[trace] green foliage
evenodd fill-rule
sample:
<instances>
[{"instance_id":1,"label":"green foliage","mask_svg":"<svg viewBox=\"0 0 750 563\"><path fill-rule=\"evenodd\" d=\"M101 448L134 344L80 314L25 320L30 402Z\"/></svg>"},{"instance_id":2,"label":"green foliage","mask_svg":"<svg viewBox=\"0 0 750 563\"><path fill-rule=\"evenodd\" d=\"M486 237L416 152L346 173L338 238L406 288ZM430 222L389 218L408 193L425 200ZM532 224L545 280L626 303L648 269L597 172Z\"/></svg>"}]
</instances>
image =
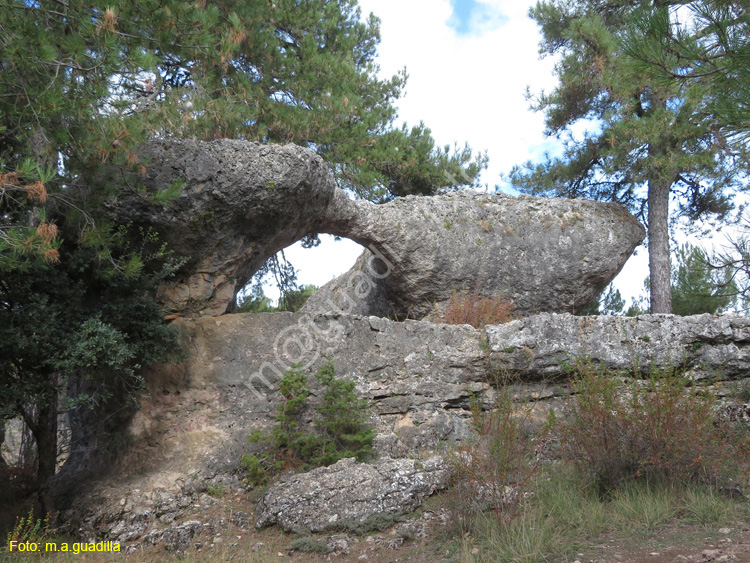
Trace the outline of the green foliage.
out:
<instances>
[{"instance_id":1,"label":"green foliage","mask_svg":"<svg viewBox=\"0 0 750 563\"><path fill-rule=\"evenodd\" d=\"M279 310L273 306L270 298L266 297L260 284L257 285L253 286L250 295L246 294L240 303L237 309L237 313L259 313L274 312Z\"/></svg>"},{"instance_id":2,"label":"green foliage","mask_svg":"<svg viewBox=\"0 0 750 563\"><path fill-rule=\"evenodd\" d=\"M316 425L322 437L310 462L315 465L330 465L343 458L353 457L362 462L372 455L372 444L375 434L374 429L367 425L368 416L367 411L369 405L367 401L356 394L354 381L336 378L333 364L330 360L319 369L315 376L324 389L321 403L316 410L320 416L316 420Z\"/></svg>"},{"instance_id":3,"label":"green foliage","mask_svg":"<svg viewBox=\"0 0 750 563\"><path fill-rule=\"evenodd\" d=\"M38 477L42 486L54 473L57 462L57 435L56 422L58 413L68 411L77 420L101 418L89 427L74 426L73 430L79 438L98 431L109 432L137 405L143 382L139 372L141 366L175 357L179 350L175 331L165 324L160 310L153 298L155 286L169 272L169 268L148 274L140 267L129 275L115 274L103 267L101 253L92 248L75 245L65 253L66 259L51 265L29 263L26 267L7 270L0 279L0 418L22 417L34 436L39 456ZM161 256L161 247L155 253L141 252L144 257ZM67 402L58 405L58 396L64 392ZM79 453L74 444L71 459Z\"/></svg>"},{"instance_id":4,"label":"green foliage","mask_svg":"<svg viewBox=\"0 0 750 563\"><path fill-rule=\"evenodd\" d=\"M256 284L252 286L250 295L246 295L237 309L237 313L254 313L277 312L284 311L295 312L302 308L302 307L310 296L317 291L318 287L312 284L308 285L303 285L296 289L291 289L281 296L278 307L272 306L270 298L266 297L260 284Z\"/></svg>"},{"instance_id":5,"label":"green foliage","mask_svg":"<svg viewBox=\"0 0 750 563\"><path fill-rule=\"evenodd\" d=\"M623 314L625 303L618 289L617 289L610 283L594 302L585 307L576 314L581 316L617 315Z\"/></svg>"},{"instance_id":6,"label":"green foliage","mask_svg":"<svg viewBox=\"0 0 750 563\"><path fill-rule=\"evenodd\" d=\"M9 546L11 541L20 542L26 542L39 543L50 537L50 519L49 515L42 520L34 517L34 511L32 508L26 517L18 516L12 529L8 532L5 547Z\"/></svg>"},{"instance_id":7,"label":"green foliage","mask_svg":"<svg viewBox=\"0 0 750 563\"><path fill-rule=\"evenodd\" d=\"M485 512L492 513L496 526L501 527L518 515L519 503L538 469L540 459L537 454L541 451L545 436L544 430L535 434L531 429L532 408L515 404L510 390L498 381L498 393L493 405L485 405L475 396L471 402L471 421L475 435L473 439L461 442L450 457L455 470L452 487L448 496L454 523L462 534L470 529L476 518Z\"/></svg>"},{"instance_id":8,"label":"green foliage","mask_svg":"<svg viewBox=\"0 0 750 563\"><path fill-rule=\"evenodd\" d=\"M672 17L673 11L661 4L646 4L632 16L632 31L626 36L625 47L634 73L647 74L654 80L682 88L699 87L702 91L706 110L714 114L725 135L747 139L750 132L750 80L745 72L750 54L750 17L743 2L731 0L694 0L683 3L681 18ZM679 24L688 13L689 25Z\"/></svg>"},{"instance_id":9,"label":"green foliage","mask_svg":"<svg viewBox=\"0 0 750 563\"><path fill-rule=\"evenodd\" d=\"M359 461L364 461L372 455L372 444L375 434L374 429L367 424L369 403L357 395L353 381L336 378L333 364L330 358L314 375L324 389L320 403L316 408L315 433L304 427L303 418L310 392L307 378L296 363L281 378L279 390L284 399L279 408L274 426L270 434L253 433L249 437L250 443L262 445L263 450L261 454L248 453L243 456L242 465L247 471L249 482L255 485L263 485L271 474L287 467L299 467L306 468L330 465L344 458L354 457Z\"/></svg>"},{"instance_id":10,"label":"green foliage","mask_svg":"<svg viewBox=\"0 0 750 563\"><path fill-rule=\"evenodd\" d=\"M327 554L333 551L327 544L325 540L307 536L294 539L289 546L289 551L298 551L304 553L314 553Z\"/></svg>"},{"instance_id":11,"label":"green foliage","mask_svg":"<svg viewBox=\"0 0 750 563\"><path fill-rule=\"evenodd\" d=\"M671 289L672 309L674 314L686 316L706 313L715 314L727 311L735 305L739 293L734 270L729 263L719 267L711 264L705 254L700 248L685 244L674 251L671 272ZM610 284L597 301L580 311L578 315L615 315L636 316L648 313L648 299L643 295L635 299L627 309L619 291ZM644 287L647 293L650 286L650 276L644 280Z\"/></svg>"},{"instance_id":12,"label":"green foliage","mask_svg":"<svg viewBox=\"0 0 750 563\"><path fill-rule=\"evenodd\" d=\"M668 482L697 482L715 486L721 484L727 473L736 469L736 462L747 454L748 440L736 434L731 429L719 423L714 409L715 399L708 391L687 389L689 380L677 371L653 371L646 380L622 380L606 370L585 362L579 362L574 368L572 379L575 394L570 409L569 418L561 427L563 455L604 494L634 479L660 480Z\"/></svg>"},{"instance_id":13,"label":"green foliage","mask_svg":"<svg viewBox=\"0 0 750 563\"><path fill-rule=\"evenodd\" d=\"M609 544L643 544L644 536L655 537L672 545L684 542L682 523L695 524L713 527L742 525L746 518L744 503L738 503L707 487L693 484L684 486L660 482L632 481L627 483L604 499L582 481L580 475L566 463L553 463L539 472L532 485L533 494L522 500L518 516L499 527L491 516L486 515L476 518L464 544L462 561L515 563L520 561L537 562L574 560L582 550L582 544L600 546L603 539ZM669 539L669 529L678 531L678 535Z\"/></svg>"},{"instance_id":14,"label":"green foliage","mask_svg":"<svg viewBox=\"0 0 750 563\"><path fill-rule=\"evenodd\" d=\"M375 59L379 40L379 20L373 16L363 18L356 0L312 0L301 10L296 0L206 3L171 0L87 2L72 0L61 6L55 3L1 0L0 11L4 14L0 47L0 199L0 232L5 248L21 248L28 235L27 208L43 208L54 199L56 211L78 226L96 224L101 205L117 198L120 186L96 182L96 168L101 164L141 167L135 148L149 138L185 137L201 139L236 138L262 142L295 143L313 148L328 161L341 186L373 201L409 194L429 194L473 183L488 159L483 155L474 156L469 148L438 148L425 125L395 127L396 103L406 83L406 71L380 80ZM163 206L179 192L178 184L148 197ZM72 202L72 185L85 186L85 197ZM34 166L39 171L37 184L28 173Z\"/></svg>"},{"instance_id":15,"label":"green foliage","mask_svg":"<svg viewBox=\"0 0 750 563\"><path fill-rule=\"evenodd\" d=\"M289 291L283 294L280 299L278 310L283 311L295 312L300 310L310 296L318 290L317 286L311 284L309 285L301 285L298 289Z\"/></svg>"},{"instance_id":16,"label":"green foliage","mask_svg":"<svg viewBox=\"0 0 750 563\"><path fill-rule=\"evenodd\" d=\"M676 263L672 269L672 297L673 313L680 315L692 315L706 313L714 314L723 312L732 307L736 302L737 286L733 279L733 273L729 267L721 269L712 268L709 264L705 254L701 249L685 244L675 253Z\"/></svg>"},{"instance_id":17,"label":"green foliage","mask_svg":"<svg viewBox=\"0 0 750 563\"><path fill-rule=\"evenodd\" d=\"M722 220L733 207L731 195L742 189L748 162L747 146L723 134L720 121L711 110L711 99L697 81L664 82L647 73L633 71L627 45L639 29L634 20L642 7L652 2L613 3L609 0L545 0L530 10L543 32L542 53L561 57L555 68L560 82L552 92L540 94L534 108L545 111L548 135L567 136L564 153L559 157L514 168L509 177L518 189L526 193L621 202L648 223L652 312L670 313L669 276L669 202L677 202L676 215L686 218L690 224L701 218ZM573 136L573 127L588 122L593 125L585 135ZM658 10L672 11L684 1L658 2Z\"/></svg>"}]
</instances>

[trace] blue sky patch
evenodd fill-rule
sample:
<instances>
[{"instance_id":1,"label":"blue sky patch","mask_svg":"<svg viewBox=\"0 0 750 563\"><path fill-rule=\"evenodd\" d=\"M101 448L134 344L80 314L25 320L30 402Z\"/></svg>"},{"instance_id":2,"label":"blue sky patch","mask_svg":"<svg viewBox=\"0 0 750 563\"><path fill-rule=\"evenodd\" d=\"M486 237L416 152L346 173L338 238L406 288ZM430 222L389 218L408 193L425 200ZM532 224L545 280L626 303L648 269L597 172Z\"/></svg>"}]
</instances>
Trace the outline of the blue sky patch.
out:
<instances>
[{"instance_id":1,"label":"blue sky patch","mask_svg":"<svg viewBox=\"0 0 750 563\"><path fill-rule=\"evenodd\" d=\"M448 22L449 26L453 28L458 36L476 35L480 35L488 31L495 29L504 23L509 19L496 10L476 0L449 0L454 10Z\"/></svg>"}]
</instances>

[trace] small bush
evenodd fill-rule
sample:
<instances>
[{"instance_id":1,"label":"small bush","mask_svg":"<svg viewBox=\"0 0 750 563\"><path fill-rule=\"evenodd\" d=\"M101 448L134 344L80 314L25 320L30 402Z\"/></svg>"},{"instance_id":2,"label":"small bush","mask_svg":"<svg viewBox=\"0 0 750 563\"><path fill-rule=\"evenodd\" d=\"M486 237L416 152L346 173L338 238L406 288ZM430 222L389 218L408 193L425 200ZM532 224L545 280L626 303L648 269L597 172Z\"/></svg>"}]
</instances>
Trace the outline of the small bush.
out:
<instances>
[{"instance_id":1,"label":"small bush","mask_svg":"<svg viewBox=\"0 0 750 563\"><path fill-rule=\"evenodd\" d=\"M280 392L285 400L280 405L272 432L264 436L257 431L249 436L250 443L263 445L263 452L244 454L241 465L246 469L249 482L254 485L263 485L270 475L287 467L306 468L330 465L344 458L353 457L362 462L371 456L375 430L367 424L369 403L356 394L354 381L337 378L330 358L319 370L315 376L324 388L321 403L316 407L315 432L303 427L302 417L310 392L307 386L307 378L296 364L281 377Z\"/></svg>"},{"instance_id":2,"label":"small bush","mask_svg":"<svg viewBox=\"0 0 750 563\"><path fill-rule=\"evenodd\" d=\"M35 518L33 508L29 513L27 517L17 517L13 527L7 536L6 546L9 546L11 541L22 543L26 542L39 543L49 537L50 533L50 519L49 514L44 520Z\"/></svg>"},{"instance_id":3,"label":"small bush","mask_svg":"<svg viewBox=\"0 0 750 563\"><path fill-rule=\"evenodd\" d=\"M646 479L659 481L704 483L713 486L718 485L736 465L735 461L744 458L747 451L747 439L742 439L727 426L719 423L714 407L715 398L706 391L685 390L690 382L678 371L656 370L644 381L618 379L614 374L585 361L575 365L572 379L575 396L571 404L569 420L560 425L563 455L594 482L601 493L607 493L634 479Z\"/></svg>"},{"instance_id":4,"label":"small bush","mask_svg":"<svg viewBox=\"0 0 750 563\"><path fill-rule=\"evenodd\" d=\"M314 553L327 554L333 551L327 544L325 540L311 537L301 537L292 541L289 546L289 551L297 551L305 553Z\"/></svg>"},{"instance_id":5,"label":"small bush","mask_svg":"<svg viewBox=\"0 0 750 563\"><path fill-rule=\"evenodd\" d=\"M354 457L361 462L372 455L372 445L375 435L374 429L367 424L369 403L356 394L354 381L336 378L333 364L330 360L323 365L315 376L325 389L321 403L316 409L320 416L316 420L316 425L320 432L320 439L316 445L317 452L310 456L309 462L314 465L330 465L344 458Z\"/></svg>"},{"instance_id":6,"label":"small bush","mask_svg":"<svg viewBox=\"0 0 750 563\"><path fill-rule=\"evenodd\" d=\"M528 487L539 463L538 446L544 442L544 434L533 435L527 427L529 407L515 405L509 392L501 388L494 406L485 410L478 400L472 401L471 408L475 438L460 445L453 453L454 482L449 499L456 524L462 532L471 527L477 516L486 511L492 513L497 524L501 526L516 515L519 501Z\"/></svg>"},{"instance_id":7,"label":"small bush","mask_svg":"<svg viewBox=\"0 0 750 563\"><path fill-rule=\"evenodd\" d=\"M513 303L508 299L497 297L482 295L476 292L465 292L463 293L454 293L447 304L442 321L447 324L468 324L476 328L482 328L487 325L507 323L513 319Z\"/></svg>"},{"instance_id":8,"label":"small bush","mask_svg":"<svg viewBox=\"0 0 750 563\"><path fill-rule=\"evenodd\" d=\"M733 395L735 399L746 403L750 402L750 380L746 379L737 386Z\"/></svg>"}]
</instances>

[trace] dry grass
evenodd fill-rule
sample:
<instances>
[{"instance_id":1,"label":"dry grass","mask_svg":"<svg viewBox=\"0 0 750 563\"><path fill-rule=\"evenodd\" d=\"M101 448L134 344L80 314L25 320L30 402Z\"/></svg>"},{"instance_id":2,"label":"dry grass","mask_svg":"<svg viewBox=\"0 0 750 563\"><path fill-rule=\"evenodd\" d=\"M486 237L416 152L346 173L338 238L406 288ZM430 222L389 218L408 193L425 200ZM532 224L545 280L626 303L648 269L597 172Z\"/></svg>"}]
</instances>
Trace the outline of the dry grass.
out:
<instances>
[{"instance_id":1,"label":"dry grass","mask_svg":"<svg viewBox=\"0 0 750 563\"><path fill-rule=\"evenodd\" d=\"M482 328L489 325L506 323L514 319L513 312L513 304L509 299L500 297L483 295L477 292L464 292L462 293L455 293L451 296L441 320L447 324L468 324L476 328Z\"/></svg>"}]
</instances>

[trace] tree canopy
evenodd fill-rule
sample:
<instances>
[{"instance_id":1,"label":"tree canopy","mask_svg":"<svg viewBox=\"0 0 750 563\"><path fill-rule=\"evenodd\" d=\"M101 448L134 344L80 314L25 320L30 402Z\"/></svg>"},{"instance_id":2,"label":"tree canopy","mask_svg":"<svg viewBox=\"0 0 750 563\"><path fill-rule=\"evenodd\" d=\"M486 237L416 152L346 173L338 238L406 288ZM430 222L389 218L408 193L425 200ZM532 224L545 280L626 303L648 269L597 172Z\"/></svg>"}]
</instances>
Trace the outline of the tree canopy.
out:
<instances>
[{"instance_id":1,"label":"tree canopy","mask_svg":"<svg viewBox=\"0 0 750 563\"><path fill-rule=\"evenodd\" d=\"M74 457L97 431L110 429L129 415L137 404L143 381L139 374L139 366L176 356L178 350L175 332L165 325L161 311L153 298L154 285L162 276L144 274L133 276L114 275L102 268L93 249L79 246L65 251L65 259L51 265L40 262L6 271L0 277L0 420L20 416L31 431L37 446L37 472L44 512L54 513L54 506L46 484L56 471L58 450L57 435L58 414L69 412L84 420L97 420L98 427L73 427L75 446L69 454Z\"/></svg>"},{"instance_id":2,"label":"tree canopy","mask_svg":"<svg viewBox=\"0 0 750 563\"><path fill-rule=\"evenodd\" d=\"M726 311L736 304L737 286L733 279L733 273L730 267L720 268L712 268L704 251L700 248L685 244L680 247L676 253L677 262L672 271L672 303L674 313L678 315L693 315L707 313L714 314Z\"/></svg>"},{"instance_id":3,"label":"tree canopy","mask_svg":"<svg viewBox=\"0 0 750 563\"><path fill-rule=\"evenodd\" d=\"M483 155L473 156L470 148L437 147L426 125L395 127L395 103L406 82L405 70L388 79L378 79L375 59L379 38L379 21L372 15L363 20L356 0L287 0L215 3L178 1L104 2L0 0L0 46L0 194L3 210L0 234L5 248L26 248L35 231L19 219L27 214L10 211L30 201L42 208L49 198L60 203L71 197L63 188L73 182L87 182L97 164L139 165L133 148L148 138L176 136L209 140L222 137L281 143L292 142L314 148L331 166L341 186L363 197L378 201L401 195L428 194L473 182L487 161ZM70 203L94 216L99 200L116 197L118 186L97 186L96 198ZM37 237L34 244L47 252L49 244Z\"/></svg>"},{"instance_id":4,"label":"tree canopy","mask_svg":"<svg viewBox=\"0 0 750 563\"><path fill-rule=\"evenodd\" d=\"M644 11L673 13L684 1L666 2L603 0L551 0L539 2L531 11L543 32L542 54L559 56L555 69L560 83L552 92L540 94L534 106L546 113L547 134L566 137L564 153L540 163L527 163L511 171L511 181L520 190L531 194L587 198L624 203L647 224L652 312L671 312L670 277L670 224L682 217L691 225L700 219L723 219L733 207L731 194L743 187L742 176L748 161L746 147L736 138L724 134L724 123L711 108L713 100L700 81L666 81L640 70L629 43L642 25ZM573 134L574 127L587 125L587 132L581 136Z\"/></svg>"},{"instance_id":5,"label":"tree canopy","mask_svg":"<svg viewBox=\"0 0 750 563\"><path fill-rule=\"evenodd\" d=\"M701 0L670 7L665 5L649 6L637 13L633 19L633 27L625 41L626 52L637 72L646 73L653 80L668 84L698 84L703 89L705 106L715 117L725 135L742 137L746 142L750 135L750 77L747 71L750 66L750 13L746 2L734 0Z\"/></svg>"}]
</instances>

